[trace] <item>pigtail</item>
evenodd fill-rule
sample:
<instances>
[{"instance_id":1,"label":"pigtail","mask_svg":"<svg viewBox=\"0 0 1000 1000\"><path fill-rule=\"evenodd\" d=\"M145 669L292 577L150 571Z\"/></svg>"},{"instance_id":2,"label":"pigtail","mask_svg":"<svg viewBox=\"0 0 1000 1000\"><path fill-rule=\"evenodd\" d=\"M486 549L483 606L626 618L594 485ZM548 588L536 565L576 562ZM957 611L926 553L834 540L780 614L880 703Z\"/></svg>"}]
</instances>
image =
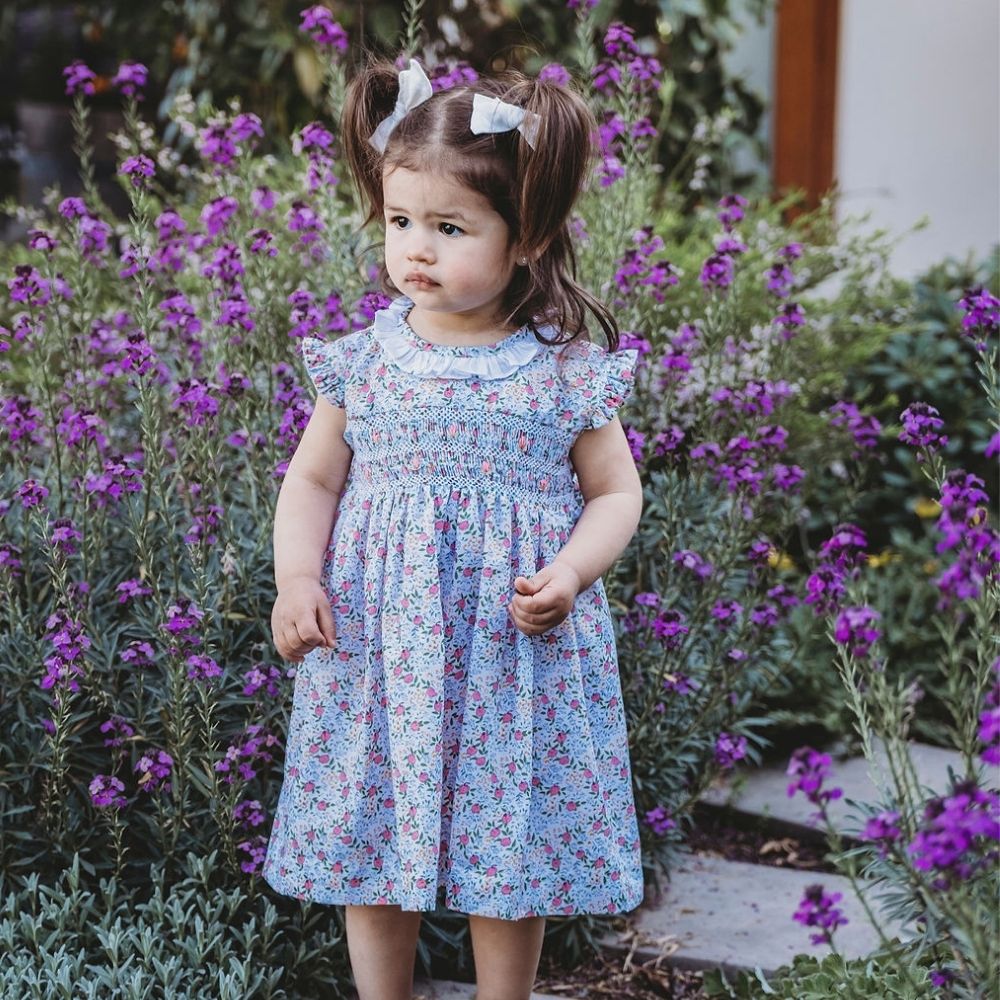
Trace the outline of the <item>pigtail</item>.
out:
<instances>
[{"instance_id":1,"label":"pigtail","mask_svg":"<svg viewBox=\"0 0 1000 1000\"><path fill-rule=\"evenodd\" d=\"M608 308L576 282L576 261L568 226L569 216L591 173L596 155L597 122L584 99L572 90L557 83L518 77L502 98L540 116L541 124L534 148L521 139L516 146L518 245L529 260L525 275L513 284L512 314L536 316L569 335L569 339L585 334L587 312L597 320L612 351L617 349L620 337L618 325Z\"/></svg>"},{"instance_id":2,"label":"pigtail","mask_svg":"<svg viewBox=\"0 0 1000 1000\"><path fill-rule=\"evenodd\" d=\"M369 139L379 123L393 111L399 90L398 71L393 64L384 60L372 60L351 81L347 88L341 121L341 130L344 153L366 212L365 225L382 215L382 155L370 144Z\"/></svg>"}]
</instances>

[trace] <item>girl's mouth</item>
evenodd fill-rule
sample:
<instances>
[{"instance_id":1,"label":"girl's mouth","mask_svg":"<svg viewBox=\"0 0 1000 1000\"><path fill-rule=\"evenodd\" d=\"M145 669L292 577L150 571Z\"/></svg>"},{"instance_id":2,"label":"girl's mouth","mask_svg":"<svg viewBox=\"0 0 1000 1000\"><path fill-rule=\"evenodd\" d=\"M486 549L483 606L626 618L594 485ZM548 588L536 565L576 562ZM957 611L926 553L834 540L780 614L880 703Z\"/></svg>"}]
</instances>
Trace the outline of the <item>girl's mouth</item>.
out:
<instances>
[{"instance_id":1,"label":"girl's mouth","mask_svg":"<svg viewBox=\"0 0 1000 1000\"><path fill-rule=\"evenodd\" d=\"M407 274L405 279L406 283L413 285L419 288L429 288L439 284L426 276L417 272L412 272Z\"/></svg>"}]
</instances>

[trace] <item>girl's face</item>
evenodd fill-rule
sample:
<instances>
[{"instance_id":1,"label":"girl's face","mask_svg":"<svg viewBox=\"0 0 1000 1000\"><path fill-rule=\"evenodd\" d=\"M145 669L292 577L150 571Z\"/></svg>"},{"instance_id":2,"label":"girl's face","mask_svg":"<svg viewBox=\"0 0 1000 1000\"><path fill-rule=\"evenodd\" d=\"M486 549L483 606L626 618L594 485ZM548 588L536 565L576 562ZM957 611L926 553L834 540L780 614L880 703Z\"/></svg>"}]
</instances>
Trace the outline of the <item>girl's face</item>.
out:
<instances>
[{"instance_id":1,"label":"girl's face","mask_svg":"<svg viewBox=\"0 0 1000 1000\"><path fill-rule=\"evenodd\" d=\"M495 330L501 319L501 300L516 267L516 253L507 224L481 194L442 174L396 167L383 174L384 213L386 230L385 253L387 271L396 288L411 299L421 313L435 313L434 321L441 327L472 332Z\"/></svg>"}]
</instances>

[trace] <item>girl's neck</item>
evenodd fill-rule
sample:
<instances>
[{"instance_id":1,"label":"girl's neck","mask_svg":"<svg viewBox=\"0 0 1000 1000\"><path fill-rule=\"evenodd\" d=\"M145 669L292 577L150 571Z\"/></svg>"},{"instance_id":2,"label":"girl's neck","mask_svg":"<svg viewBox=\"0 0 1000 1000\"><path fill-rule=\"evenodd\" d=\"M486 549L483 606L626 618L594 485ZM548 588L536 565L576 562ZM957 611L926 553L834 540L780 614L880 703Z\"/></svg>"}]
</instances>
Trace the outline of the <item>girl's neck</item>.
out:
<instances>
[{"instance_id":1,"label":"girl's neck","mask_svg":"<svg viewBox=\"0 0 1000 1000\"><path fill-rule=\"evenodd\" d=\"M491 319L458 313L420 311L419 306L412 306L406 316L406 322L419 338L440 346L489 346L500 342L516 332L519 328L505 322L501 316Z\"/></svg>"}]
</instances>

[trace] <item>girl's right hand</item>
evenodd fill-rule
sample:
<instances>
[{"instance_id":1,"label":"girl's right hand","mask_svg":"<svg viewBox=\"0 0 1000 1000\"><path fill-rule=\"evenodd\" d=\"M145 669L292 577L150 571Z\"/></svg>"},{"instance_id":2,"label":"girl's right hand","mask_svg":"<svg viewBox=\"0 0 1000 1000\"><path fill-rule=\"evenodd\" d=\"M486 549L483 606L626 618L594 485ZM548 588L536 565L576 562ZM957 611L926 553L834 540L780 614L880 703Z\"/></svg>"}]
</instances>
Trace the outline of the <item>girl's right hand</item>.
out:
<instances>
[{"instance_id":1,"label":"girl's right hand","mask_svg":"<svg viewBox=\"0 0 1000 1000\"><path fill-rule=\"evenodd\" d=\"M306 653L318 646L333 648L336 637L335 627L331 608L325 591L317 580L301 578L293 580L280 589L272 610L271 625L273 640L278 653L283 659L295 663L301 662Z\"/></svg>"}]
</instances>

